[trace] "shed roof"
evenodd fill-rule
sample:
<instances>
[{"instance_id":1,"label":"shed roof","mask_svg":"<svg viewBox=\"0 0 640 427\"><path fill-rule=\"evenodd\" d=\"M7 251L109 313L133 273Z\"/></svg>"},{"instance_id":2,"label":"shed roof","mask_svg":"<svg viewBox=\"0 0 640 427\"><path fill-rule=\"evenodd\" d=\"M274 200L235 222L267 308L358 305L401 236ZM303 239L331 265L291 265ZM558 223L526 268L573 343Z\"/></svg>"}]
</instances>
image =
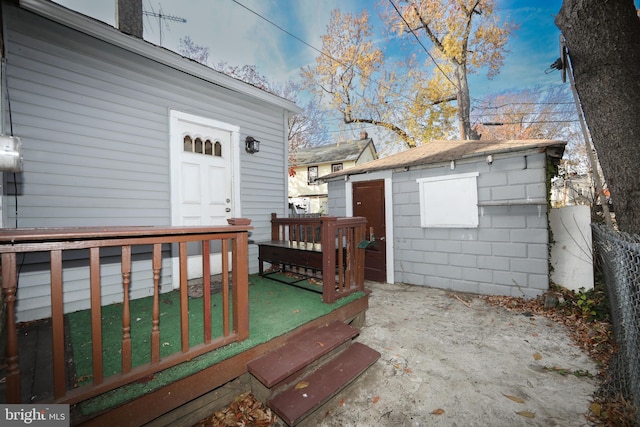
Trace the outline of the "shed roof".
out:
<instances>
[{"instance_id":1,"label":"shed roof","mask_svg":"<svg viewBox=\"0 0 640 427\"><path fill-rule=\"evenodd\" d=\"M561 157L564 151L565 141L555 140L515 140L481 141L458 140L454 141L433 141L423 145L394 155L379 159L348 169L323 176L322 180L328 180L339 177L377 171L426 165L450 162L452 160L459 160L493 154L515 152L535 149L544 150L554 147L558 149L554 156Z\"/></svg>"},{"instance_id":2,"label":"shed roof","mask_svg":"<svg viewBox=\"0 0 640 427\"><path fill-rule=\"evenodd\" d=\"M296 164L299 166L334 162L351 161L357 161L365 150L370 146L374 154L377 153L372 138L365 138L366 139L344 141L333 144L327 144L303 149L299 149L296 155Z\"/></svg>"}]
</instances>

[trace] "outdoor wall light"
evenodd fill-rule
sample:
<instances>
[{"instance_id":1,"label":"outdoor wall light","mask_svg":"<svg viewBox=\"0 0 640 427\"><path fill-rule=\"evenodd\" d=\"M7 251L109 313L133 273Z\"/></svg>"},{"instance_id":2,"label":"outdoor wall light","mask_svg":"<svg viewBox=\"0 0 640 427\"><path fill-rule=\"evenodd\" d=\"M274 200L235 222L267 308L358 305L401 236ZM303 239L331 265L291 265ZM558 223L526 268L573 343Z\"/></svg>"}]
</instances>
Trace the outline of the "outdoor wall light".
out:
<instances>
[{"instance_id":1,"label":"outdoor wall light","mask_svg":"<svg viewBox=\"0 0 640 427\"><path fill-rule=\"evenodd\" d=\"M259 152L260 141L256 140L255 138L251 136L247 136L245 140L245 149L247 153L253 154Z\"/></svg>"}]
</instances>

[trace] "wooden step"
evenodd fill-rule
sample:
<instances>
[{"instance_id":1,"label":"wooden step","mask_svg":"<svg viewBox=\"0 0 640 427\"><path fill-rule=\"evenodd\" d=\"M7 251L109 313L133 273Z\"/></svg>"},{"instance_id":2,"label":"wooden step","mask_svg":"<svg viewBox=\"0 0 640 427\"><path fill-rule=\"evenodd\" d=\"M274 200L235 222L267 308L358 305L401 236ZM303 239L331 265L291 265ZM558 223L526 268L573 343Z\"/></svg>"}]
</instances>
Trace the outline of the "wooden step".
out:
<instances>
[{"instance_id":1,"label":"wooden step","mask_svg":"<svg viewBox=\"0 0 640 427\"><path fill-rule=\"evenodd\" d=\"M290 426L295 425L330 399L352 382L380 357L380 353L361 343L354 342L338 355L309 375L303 378L296 384L281 392L268 401L268 406Z\"/></svg>"},{"instance_id":2,"label":"wooden step","mask_svg":"<svg viewBox=\"0 0 640 427\"><path fill-rule=\"evenodd\" d=\"M352 327L340 321L336 321L322 327L303 332L292 337L283 347L251 361L247 366L250 373L269 389L274 387L291 376L303 370L310 364L333 350L342 344L354 338L359 333L358 329Z\"/></svg>"}]
</instances>

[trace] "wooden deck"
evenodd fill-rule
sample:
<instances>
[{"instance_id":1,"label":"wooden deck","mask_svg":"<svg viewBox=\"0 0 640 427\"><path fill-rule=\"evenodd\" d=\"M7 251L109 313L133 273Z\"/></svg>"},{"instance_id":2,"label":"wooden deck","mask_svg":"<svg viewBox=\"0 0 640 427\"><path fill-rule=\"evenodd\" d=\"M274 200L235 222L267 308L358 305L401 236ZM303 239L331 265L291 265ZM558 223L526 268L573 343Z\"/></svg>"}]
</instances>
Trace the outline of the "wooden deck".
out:
<instances>
[{"instance_id":1,"label":"wooden deck","mask_svg":"<svg viewBox=\"0 0 640 427\"><path fill-rule=\"evenodd\" d=\"M173 382L111 409L88 415L82 413L78 405L72 405L72 417L73 425L103 425L108 420L109 425L136 426L143 425L159 418L173 417L183 419L188 416L184 414L177 416L183 405L207 396L233 382L240 388L250 387L248 382L238 381L248 372L247 364L258 356L283 346L291 336L312 328L317 328L330 322L337 321L357 324L363 321L365 312L368 306L368 299L366 295L291 330L273 330L268 333L276 338L247 349L219 363L208 367L197 373ZM19 363L21 374L22 402L50 401L52 397L53 383L52 355L51 348L52 332L50 318L45 320L20 324L18 343L21 356ZM68 345L64 356L67 361L67 387L72 389L77 381L73 361L73 349ZM289 291L307 295L313 294L306 290L278 284ZM272 306L273 311L288 311L290 307ZM4 397L4 382L0 386L0 396ZM189 405L188 413L194 412L194 408ZM205 399L200 405L211 404ZM255 323L261 319L253 319Z\"/></svg>"},{"instance_id":2,"label":"wooden deck","mask_svg":"<svg viewBox=\"0 0 640 427\"><path fill-rule=\"evenodd\" d=\"M2 292L5 308L6 358L2 373L3 403L70 404L73 425L107 425L140 426L166 416L248 374L248 362L283 345L292 334L307 333L329 322L351 322L362 319L368 303L361 272L349 270L337 273L338 281L328 275L323 276L323 296L258 276L250 290L247 264L250 221L244 218L228 219L228 226L192 227L95 227L36 229L14 229L0 231L0 250L2 266ZM19 305L18 281L24 272L19 263L28 253L36 257L27 264L36 266L37 286L49 285L51 319L17 326L16 310ZM77 267L83 278L76 283L87 294L79 311L69 310L64 299L69 270ZM186 245L198 250L203 284L203 294L194 301L189 290L189 252ZM111 306L102 300L103 280L120 280L123 298ZM212 296L212 257L216 254L230 254L222 257L221 292ZM170 264L177 290L165 292L162 270ZM335 234L338 242L356 242L357 238L330 227L323 240ZM145 285L149 296L133 298L131 289ZM63 262L71 251L79 262L69 266ZM335 260L331 258L323 270L335 272ZM108 263L117 267L105 276L102 266ZM344 219L341 224L349 229L351 220Z\"/></svg>"}]
</instances>

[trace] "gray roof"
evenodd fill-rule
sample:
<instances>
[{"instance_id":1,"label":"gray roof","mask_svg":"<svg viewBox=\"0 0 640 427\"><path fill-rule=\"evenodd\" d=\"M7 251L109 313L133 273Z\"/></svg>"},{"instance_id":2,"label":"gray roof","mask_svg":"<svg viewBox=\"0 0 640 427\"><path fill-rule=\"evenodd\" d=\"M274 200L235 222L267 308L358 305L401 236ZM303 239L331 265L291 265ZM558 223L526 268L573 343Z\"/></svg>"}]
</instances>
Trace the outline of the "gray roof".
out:
<instances>
[{"instance_id":1,"label":"gray roof","mask_svg":"<svg viewBox=\"0 0 640 427\"><path fill-rule=\"evenodd\" d=\"M566 142L558 140L517 140L479 141L459 141L433 141L418 147L390 156L372 161L352 168L322 176L322 180L348 175L360 174L369 172L434 164L494 154L531 150L546 151L554 146L557 150L553 154L558 157L562 156Z\"/></svg>"},{"instance_id":2,"label":"gray roof","mask_svg":"<svg viewBox=\"0 0 640 427\"><path fill-rule=\"evenodd\" d=\"M354 140L339 142L335 144L329 144L300 149L296 152L296 165L300 166L305 165L312 165L325 163L349 161L357 161L370 144L375 155L377 153L371 137L366 139Z\"/></svg>"}]
</instances>

